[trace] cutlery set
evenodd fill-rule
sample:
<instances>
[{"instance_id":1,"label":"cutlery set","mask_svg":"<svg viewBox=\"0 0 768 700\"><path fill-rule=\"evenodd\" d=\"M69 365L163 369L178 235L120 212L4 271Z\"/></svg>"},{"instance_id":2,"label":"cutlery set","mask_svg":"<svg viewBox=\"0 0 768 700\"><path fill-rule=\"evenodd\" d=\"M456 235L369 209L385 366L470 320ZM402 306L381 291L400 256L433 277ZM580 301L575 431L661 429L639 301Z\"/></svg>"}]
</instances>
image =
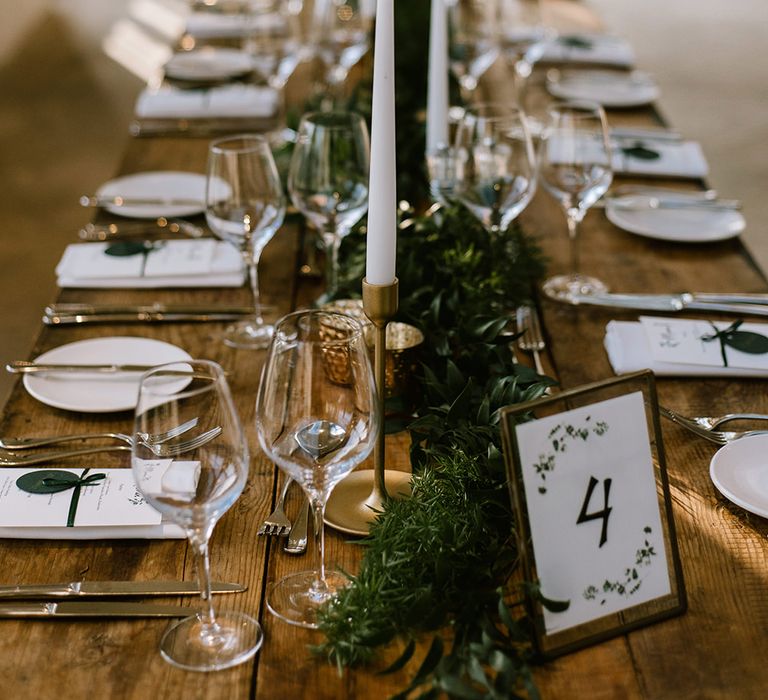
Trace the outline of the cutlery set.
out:
<instances>
[{"instance_id":1,"label":"cutlery set","mask_svg":"<svg viewBox=\"0 0 768 700\"><path fill-rule=\"evenodd\" d=\"M290 487L295 481L287 476L284 483L273 512L266 518L257 532L257 535L288 536L284 547L285 551L292 554L303 554L306 550L308 537L307 532L309 503L307 498L303 497L303 502L295 523L291 523L284 510L285 501Z\"/></svg>"}]
</instances>

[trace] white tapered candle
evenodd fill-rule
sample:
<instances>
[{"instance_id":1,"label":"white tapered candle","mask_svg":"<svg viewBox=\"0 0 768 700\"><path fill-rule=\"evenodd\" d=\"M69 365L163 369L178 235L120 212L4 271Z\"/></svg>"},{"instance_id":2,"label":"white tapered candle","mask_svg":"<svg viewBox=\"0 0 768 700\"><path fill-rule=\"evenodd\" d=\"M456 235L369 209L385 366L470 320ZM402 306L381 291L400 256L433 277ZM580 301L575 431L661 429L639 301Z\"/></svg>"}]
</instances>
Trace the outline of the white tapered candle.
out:
<instances>
[{"instance_id":1,"label":"white tapered candle","mask_svg":"<svg viewBox=\"0 0 768 700\"><path fill-rule=\"evenodd\" d=\"M448 114L449 98L448 75L448 40L446 7L444 0L431 0L431 13L430 26L426 138L427 153L431 153L441 146L446 146L448 142Z\"/></svg>"},{"instance_id":2,"label":"white tapered candle","mask_svg":"<svg viewBox=\"0 0 768 700\"><path fill-rule=\"evenodd\" d=\"M370 285L389 285L395 281L397 214L395 138L394 44L394 0L377 0L376 23L374 46L373 90L371 126L371 147L366 262L366 279Z\"/></svg>"}]
</instances>

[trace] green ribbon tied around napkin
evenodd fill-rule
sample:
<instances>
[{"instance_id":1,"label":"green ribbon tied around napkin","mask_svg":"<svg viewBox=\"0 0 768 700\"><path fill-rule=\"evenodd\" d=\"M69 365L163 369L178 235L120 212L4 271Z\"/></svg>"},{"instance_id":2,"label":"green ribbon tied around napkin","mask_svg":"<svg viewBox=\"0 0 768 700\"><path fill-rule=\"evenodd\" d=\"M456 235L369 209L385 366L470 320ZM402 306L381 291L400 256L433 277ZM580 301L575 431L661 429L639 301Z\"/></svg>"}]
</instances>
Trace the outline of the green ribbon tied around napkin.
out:
<instances>
[{"instance_id":1,"label":"green ribbon tied around napkin","mask_svg":"<svg viewBox=\"0 0 768 700\"><path fill-rule=\"evenodd\" d=\"M720 342L721 354L723 361L723 366L728 367L728 362L726 352L726 346L729 346L739 351L751 354L764 354L768 353L768 337L754 332L737 330L743 322L743 319L739 319L723 330L718 330L716 326L710 322L710 324L714 330L714 334L701 336L701 340L705 342L711 342L717 340Z\"/></svg>"},{"instance_id":2,"label":"green ribbon tied around napkin","mask_svg":"<svg viewBox=\"0 0 768 700\"><path fill-rule=\"evenodd\" d=\"M73 527L78 506L82 487L96 484L106 478L106 474L98 473L87 476L91 468L85 468L79 476L69 471L61 470L37 470L23 475L17 479L16 484L23 491L35 494L46 494L62 492L73 488L66 526Z\"/></svg>"},{"instance_id":3,"label":"green ribbon tied around napkin","mask_svg":"<svg viewBox=\"0 0 768 700\"><path fill-rule=\"evenodd\" d=\"M621 151L625 156L643 160L655 160L660 158L661 154L657 151L647 147L642 141L637 141L629 146L621 147Z\"/></svg>"}]
</instances>

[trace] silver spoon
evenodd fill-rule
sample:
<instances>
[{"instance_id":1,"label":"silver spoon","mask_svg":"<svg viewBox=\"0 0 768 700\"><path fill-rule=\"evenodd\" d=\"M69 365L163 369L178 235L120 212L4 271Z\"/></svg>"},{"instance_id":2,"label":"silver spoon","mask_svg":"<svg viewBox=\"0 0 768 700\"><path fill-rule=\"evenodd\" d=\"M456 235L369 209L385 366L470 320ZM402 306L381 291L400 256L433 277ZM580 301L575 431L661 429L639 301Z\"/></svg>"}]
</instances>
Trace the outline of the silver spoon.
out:
<instances>
[{"instance_id":1,"label":"silver spoon","mask_svg":"<svg viewBox=\"0 0 768 700\"><path fill-rule=\"evenodd\" d=\"M339 424L325 420L318 420L308 424L296 432L295 439L300 448L314 459L318 459L342 446L347 438L347 431Z\"/></svg>"}]
</instances>

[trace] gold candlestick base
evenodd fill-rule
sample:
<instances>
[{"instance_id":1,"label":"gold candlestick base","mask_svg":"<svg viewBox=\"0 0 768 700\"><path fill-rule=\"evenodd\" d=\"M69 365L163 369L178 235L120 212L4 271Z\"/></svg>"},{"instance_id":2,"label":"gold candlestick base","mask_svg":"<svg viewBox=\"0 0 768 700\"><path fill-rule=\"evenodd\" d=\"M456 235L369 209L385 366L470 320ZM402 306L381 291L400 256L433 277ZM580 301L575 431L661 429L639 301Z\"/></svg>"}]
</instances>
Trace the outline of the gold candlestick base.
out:
<instances>
[{"instance_id":1,"label":"gold candlestick base","mask_svg":"<svg viewBox=\"0 0 768 700\"><path fill-rule=\"evenodd\" d=\"M362 284L364 312L375 327L374 360L374 372L378 396L378 404L381 426L377 442L374 448L374 469L354 472L337 485L329 498L326 509L325 522L330 526L348 533L364 535L368 533L370 524L387 498L409 494L410 473L385 469L385 443L384 420L386 353L386 326L398 310L398 283L396 278L391 285L371 285L364 279Z\"/></svg>"}]
</instances>

